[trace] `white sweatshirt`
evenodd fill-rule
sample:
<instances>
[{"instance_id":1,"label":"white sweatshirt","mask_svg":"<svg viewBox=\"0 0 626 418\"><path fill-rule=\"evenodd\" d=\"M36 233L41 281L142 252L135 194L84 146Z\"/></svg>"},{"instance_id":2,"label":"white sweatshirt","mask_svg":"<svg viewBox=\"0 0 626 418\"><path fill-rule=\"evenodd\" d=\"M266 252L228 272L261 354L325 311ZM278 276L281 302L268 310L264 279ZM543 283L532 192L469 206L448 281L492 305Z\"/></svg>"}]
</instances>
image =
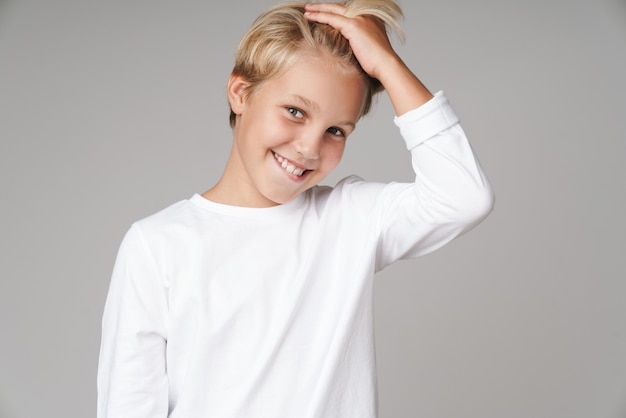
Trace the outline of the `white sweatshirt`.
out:
<instances>
[{"instance_id":1,"label":"white sweatshirt","mask_svg":"<svg viewBox=\"0 0 626 418\"><path fill-rule=\"evenodd\" d=\"M268 208L243 208L214 203L196 195L134 224L123 240L114 269L104 315L98 379L98 418L205 418L251 417L284 418L375 417L377 407L372 305L373 273L401 258L415 257L433 251L474 226L491 211L494 196L473 154L458 119L441 91L427 104L395 119L411 153L416 183L372 183L350 176L333 188L318 185L285 204Z\"/></svg>"}]
</instances>

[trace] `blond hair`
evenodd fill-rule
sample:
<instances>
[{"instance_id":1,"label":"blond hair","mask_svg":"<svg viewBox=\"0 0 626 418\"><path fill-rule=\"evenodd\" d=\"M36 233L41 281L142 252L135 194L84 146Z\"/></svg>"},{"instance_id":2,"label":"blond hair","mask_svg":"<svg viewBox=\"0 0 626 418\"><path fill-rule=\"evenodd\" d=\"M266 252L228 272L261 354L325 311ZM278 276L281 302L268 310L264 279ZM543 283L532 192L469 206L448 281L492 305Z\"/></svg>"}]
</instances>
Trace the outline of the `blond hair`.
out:
<instances>
[{"instance_id":1,"label":"blond hair","mask_svg":"<svg viewBox=\"0 0 626 418\"><path fill-rule=\"evenodd\" d=\"M272 7L259 16L242 39L237 49L233 74L241 76L247 80L246 94L251 94L262 82L278 75L290 67L300 56L313 50L319 50L327 52L347 68L354 68L362 75L366 88L365 99L360 113L361 117L369 112L374 95L383 89L381 83L364 72L353 53L348 40L343 37L339 31L328 25L308 21L304 16L304 3L286 3ZM386 30L393 29L402 41L404 36L398 20L402 19L402 12L395 0L346 0L342 2L346 7L345 17L370 16L376 19ZM230 126L235 127L236 114L230 109Z\"/></svg>"}]
</instances>

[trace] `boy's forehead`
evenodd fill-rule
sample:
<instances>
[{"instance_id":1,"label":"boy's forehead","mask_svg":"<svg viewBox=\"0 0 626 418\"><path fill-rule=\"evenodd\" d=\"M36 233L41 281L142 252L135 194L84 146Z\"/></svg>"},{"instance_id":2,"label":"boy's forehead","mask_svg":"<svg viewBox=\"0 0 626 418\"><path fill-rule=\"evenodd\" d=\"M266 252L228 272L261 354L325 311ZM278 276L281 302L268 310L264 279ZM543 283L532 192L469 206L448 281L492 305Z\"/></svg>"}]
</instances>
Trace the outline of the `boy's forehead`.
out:
<instances>
[{"instance_id":1,"label":"boy's forehead","mask_svg":"<svg viewBox=\"0 0 626 418\"><path fill-rule=\"evenodd\" d=\"M349 85L356 94L359 94L366 89L366 82L359 70L351 66L328 54L316 54L312 55L305 55L301 57L295 62L275 77L280 89L280 84L289 85L294 91L284 89L283 91L286 95L290 95L304 102L310 102L312 98L308 96L314 96L324 91L323 86L334 86L341 90ZM340 97L335 96L335 100Z\"/></svg>"}]
</instances>

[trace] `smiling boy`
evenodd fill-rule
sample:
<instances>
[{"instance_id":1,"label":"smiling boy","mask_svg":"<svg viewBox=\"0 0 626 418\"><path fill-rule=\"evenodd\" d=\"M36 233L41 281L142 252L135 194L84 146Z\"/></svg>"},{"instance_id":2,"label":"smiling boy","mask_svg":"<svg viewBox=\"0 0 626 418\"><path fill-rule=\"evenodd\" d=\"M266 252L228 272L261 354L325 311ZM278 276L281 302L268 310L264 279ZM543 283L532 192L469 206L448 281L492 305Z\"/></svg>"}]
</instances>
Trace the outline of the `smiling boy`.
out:
<instances>
[{"instance_id":1,"label":"smiling boy","mask_svg":"<svg viewBox=\"0 0 626 418\"><path fill-rule=\"evenodd\" d=\"M288 202L301 193L317 184L336 167L342 157L346 139L353 130L360 115L365 93L362 78L356 71L343 69L329 56L304 56L280 76L267 80L252 94L246 93L247 81L242 75L232 75L229 81L227 91L231 108L237 117L233 133L233 148L223 175L219 182L203 196L211 201L238 206L255 207L265 207Z\"/></svg>"},{"instance_id":2,"label":"smiling boy","mask_svg":"<svg viewBox=\"0 0 626 418\"><path fill-rule=\"evenodd\" d=\"M384 26L395 27L401 11L392 0L352 0L343 4L282 4L261 15L239 45L235 67L227 85L233 131L232 150L222 177L205 194L196 194L132 225L120 247L105 308L98 380L98 417L221 417L347 417L372 418L377 412L372 299L374 273L399 259L421 256L438 248L477 225L491 210L494 196L444 93L431 94L393 51ZM372 96L384 87L398 116L394 119L409 150L416 178L414 183L373 183L351 175L332 188L318 183L339 164L347 140L360 117L369 111Z\"/></svg>"}]
</instances>

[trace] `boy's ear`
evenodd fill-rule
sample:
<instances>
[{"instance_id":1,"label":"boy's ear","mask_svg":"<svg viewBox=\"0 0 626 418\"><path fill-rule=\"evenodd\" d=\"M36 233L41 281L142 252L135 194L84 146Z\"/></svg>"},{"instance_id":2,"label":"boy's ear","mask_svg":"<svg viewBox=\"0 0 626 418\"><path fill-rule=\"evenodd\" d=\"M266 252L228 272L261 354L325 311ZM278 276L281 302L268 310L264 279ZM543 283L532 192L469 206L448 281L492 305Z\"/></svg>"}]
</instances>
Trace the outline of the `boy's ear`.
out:
<instances>
[{"instance_id":1,"label":"boy's ear","mask_svg":"<svg viewBox=\"0 0 626 418\"><path fill-rule=\"evenodd\" d=\"M246 97L246 93L245 91L249 84L246 79L239 75L231 74L228 81L227 88L227 93L229 102L231 109L236 115L240 115L243 111L243 107Z\"/></svg>"}]
</instances>

